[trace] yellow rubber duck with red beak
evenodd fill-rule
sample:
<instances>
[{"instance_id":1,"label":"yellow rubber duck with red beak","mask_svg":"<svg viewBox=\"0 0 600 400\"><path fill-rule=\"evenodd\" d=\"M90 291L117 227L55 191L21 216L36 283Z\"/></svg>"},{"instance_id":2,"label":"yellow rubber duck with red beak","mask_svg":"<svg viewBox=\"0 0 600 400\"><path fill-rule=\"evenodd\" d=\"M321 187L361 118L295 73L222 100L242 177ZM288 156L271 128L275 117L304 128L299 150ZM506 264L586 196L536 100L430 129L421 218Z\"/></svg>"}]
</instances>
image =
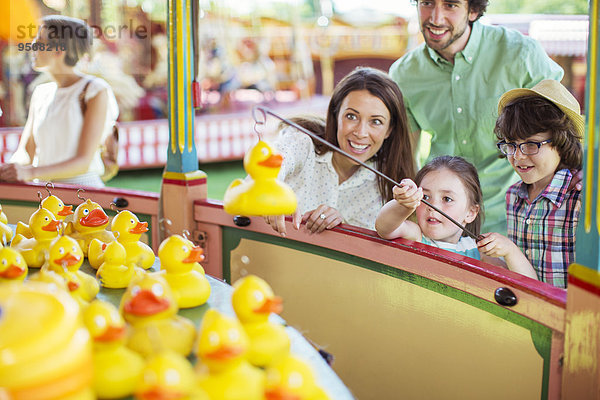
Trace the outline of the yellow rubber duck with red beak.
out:
<instances>
[{"instance_id":1,"label":"yellow rubber duck with red beak","mask_svg":"<svg viewBox=\"0 0 600 400\"><path fill-rule=\"evenodd\" d=\"M276 363L289 354L290 348L290 340L283 325L269 321L269 316L273 313L278 314L283 310L282 300L279 296L275 296L272 289L266 281L254 275L249 275L240 279L233 284L232 305L237 316L250 340L248 359L253 365L263 368Z\"/></svg>"},{"instance_id":2,"label":"yellow rubber duck with red beak","mask_svg":"<svg viewBox=\"0 0 600 400\"><path fill-rule=\"evenodd\" d=\"M63 222L66 217L73 214L72 205L65 205L61 199L54 195L49 195L41 201L41 208L44 208L50 211L58 221ZM28 238L34 237L28 224L18 221L15 231L16 234L20 234Z\"/></svg>"},{"instance_id":3,"label":"yellow rubber duck with red beak","mask_svg":"<svg viewBox=\"0 0 600 400\"><path fill-rule=\"evenodd\" d=\"M179 235L172 235L163 241L159 247L158 254L161 266L161 270L156 273L164 277L173 291L178 304L179 308L189 308L199 306L207 302L211 292L211 288L204 271L203 267L199 264L204 258L202 248L194 245L190 240L186 239Z\"/></svg>"},{"instance_id":4,"label":"yellow rubber duck with red beak","mask_svg":"<svg viewBox=\"0 0 600 400\"><path fill-rule=\"evenodd\" d=\"M138 267L146 270L152 267L156 257L150 246L140 241L141 235L148 231L148 223L139 221L138 217L132 212L128 210L122 210L113 219L111 223L111 230L116 238L116 240L124 246L126 253L126 258L125 265L132 267ZM103 256L106 244L96 239L90 243L88 254L88 260L91 266L97 269L103 262Z\"/></svg>"},{"instance_id":5,"label":"yellow rubber duck with red beak","mask_svg":"<svg viewBox=\"0 0 600 400\"><path fill-rule=\"evenodd\" d=\"M142 377L137 386L135 393L135 400L209 400L208 396L198 385L193 367L187 359L181 355L171 351L164 351L150 357L146 363L143 370Z\"/></svg>"},{"instance_id":6,"label":"yellow rubber duck with red beak","mask_svg":"<svg viewBox=\"0 0 600 400\"><path fill-rule=\"evenodd\" d=\"M48 250L52 241L58 236L58 231L61 224L48 209L39 208L29 217L29 224L33 237L27 238L20 234L16 234L12 241L10 246L21 253L29 268L39 268L43 265L47 258Z\"/></svg>"},{"instance_id":7,"label":"yellow rubber duck with red beak","mask_svg":"<svg viewBox=\"0 0 600 400\"><path fill-rule=\"evenodd\" d=\"M191 352L195 336L195 326L192 321L177 314L178 308L175 298L167 282L161 276L154 274L145 274L144 276L133 280L122 297L119 309L125 320L132 325L131 333L128 339L128 347L146 357L163 350L171 350L186 357Z\"/></svg>"},{"instance_id":8,"label":"yellow rubber duck with red beak","mask_svg":"<svg viewBox=\"0 0 600 400\"><path fill-rule=\"evenodd\" d=\"M0 248L0 282L13 281L23 281L27 275L28 269L26 262L19 252L9 247Z\"/></svg>"},{"instance_id":9,"label":"yellow rubber duck with red beak","mask_svg":"<svg viewBox=\"0 0 600 400\"><path fill-rule=\"evenodd\" d=\"M256 145L247 152L244 158L244 167L250 178L243 180L237 179L230 184L224 195L224 210L228 213L234 215L256 216L271 215L289 215L295 212L297 205L297 199L291 188L287 184L276 180L284 158L275 152L272 146L261 139Z\"/></svg>"},{"instance_id":10,"label":"yellow rubber duck with red beak","mask_svg":"<svg viewBox=\"0 0 600 400\"><path fill-rule=\"evenodd\" d=\"M302 360L292 355L287 355L284 359L273 366L266 369L266 383L265 398L268 400L287 400L291 399L298 400L331 400L325 392L316 382L315 376L312 370L308 364Z\"/></svg>"},{"instance_id":11,"label":"yellow rubber duck with red beak","mask_svg":"<svg viewBox=\"0 0 600 400\"><path fill-rule=\"evenodd\" d=\"M196 348L196 355L202 361L198 365L198 375L200 387L205 390L211 400L264 400L265 380L264 373L259 369L251 365L246 359L248 347L248 339L240 323L234 318L226 316L213 309L208 309L204 315L200 326Z\"/></svg>"},{"instance_id":12,"label":"yellow rubber duck with red beak","mask_svg":"<svg viewBox=\"0 0 600 400\"><path fill-rule=\"evenodd\" d=\"M99 300L94 300L83 312L83 320L93 340L94 346L94 389L98 397L102 399L114 399L132 395L142 377L142 371L144 367L144 361L141 355L126 347L127 329L126 324L118 310L113 304Z\"/></svg>"},{"instance_id":13,"label":"yellow rubber duck with red beak","mask_svg":"<svg viewBox=\"0 0 600 400\"><path fill-rule=\"evenodd\" d=\"M100 205L88 199L78 206L74 212L73 221L68 223L64 233L77 240L85 256L87 257L90 243L93 239L97 239L101 242L105 243L109 243L115 240L114 234L106 229L109 223L109 218Z\"/></svg>"},{"instance_id":14,"label":"yellow rubber duck with red beak","mask_svg":"<svg viewBox=\"0 0 600 400\"><path fill-rule=\"evenodd\" d=\"M80 298L86 302L93 300L99 292L99 283L94 277L79 270L82 264L84 259L82 250L76 240L68 236L61 236L53 241L49 249L49 256L47 262L43 268L54 272L63 277L67 282L68 287L72 295L76 298Z\"/></svg>"}]
</instances>

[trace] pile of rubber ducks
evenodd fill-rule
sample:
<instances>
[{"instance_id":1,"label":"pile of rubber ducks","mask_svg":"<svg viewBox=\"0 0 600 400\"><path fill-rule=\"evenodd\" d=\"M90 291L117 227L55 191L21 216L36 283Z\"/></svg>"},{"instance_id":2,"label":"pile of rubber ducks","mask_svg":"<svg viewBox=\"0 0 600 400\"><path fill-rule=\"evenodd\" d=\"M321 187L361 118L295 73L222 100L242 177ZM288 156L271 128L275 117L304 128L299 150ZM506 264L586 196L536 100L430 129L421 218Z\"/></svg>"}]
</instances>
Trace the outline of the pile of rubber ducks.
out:
<instances>
[{"instance_id":1,"label":"pile of rubber ducks","mask_svg":"<svg viewBox=\"0 0 600 400\"><path fill-rule=\"evenodd\" d=\"M180 309L202 306L210 299L211 287L201 263L204 258L202 250L184 235L171 235L159 245L160 270L156 271L154 252L139 239L149 228L131 211L119 211L112 221L98 203L86 198L74 211L50 192L26 223L18 222L14 234L0 206L0 233L5 238L0 245L0 385L10 398L79 399L113 399L131 396L141 400L166 399L281 400L285 399L312 400L329 398L317 384L309 365L290 354L290 339L284 326L273 315L282 311L282 302L264 280L255 276L247 276L234 283L231 301L236 317L228 316L210 308L205 312L199 327L191 320L178 314ZM123 290L119 305L96 298L101 287ZM97 269L94 277L80 269L87 256L89 265ZM195 366L188 360L196 358ZM27 276L34 269L37 273Z\"/></svg>"}]
</instances>

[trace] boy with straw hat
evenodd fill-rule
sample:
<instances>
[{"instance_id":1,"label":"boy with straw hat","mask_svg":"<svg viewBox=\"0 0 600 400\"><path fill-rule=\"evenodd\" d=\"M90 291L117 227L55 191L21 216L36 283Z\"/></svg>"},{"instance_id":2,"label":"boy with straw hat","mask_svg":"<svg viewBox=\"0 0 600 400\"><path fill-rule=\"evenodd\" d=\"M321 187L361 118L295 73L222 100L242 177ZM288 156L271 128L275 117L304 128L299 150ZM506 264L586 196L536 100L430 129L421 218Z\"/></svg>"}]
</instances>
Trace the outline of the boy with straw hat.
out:
<instances>
[{"instance_id":1,"label":"boy with straw hat","mask_svg":"<svg viewBox=\"0 0 600 400\"><path fill-rule=\"evenodd\" d=\"M580 105L568 90L556 80L544 80L530 89L514 89L507 92L500 98L498 106L499 117L496 122L495 133L499 140L498 146L522 180L511 186L506 194L508 238L496 233L487 234L477 243L483 253L495 257L503 257L514 251L522 251L532 265L540 280L562 288L567 287L566 275L568 266L575 261L575 234L581 206L580 191L569 187L573 178L572 170L581 169L583 152L581 143L585 124L584 118L580 113Z\"/></svg>"}]
</instances>

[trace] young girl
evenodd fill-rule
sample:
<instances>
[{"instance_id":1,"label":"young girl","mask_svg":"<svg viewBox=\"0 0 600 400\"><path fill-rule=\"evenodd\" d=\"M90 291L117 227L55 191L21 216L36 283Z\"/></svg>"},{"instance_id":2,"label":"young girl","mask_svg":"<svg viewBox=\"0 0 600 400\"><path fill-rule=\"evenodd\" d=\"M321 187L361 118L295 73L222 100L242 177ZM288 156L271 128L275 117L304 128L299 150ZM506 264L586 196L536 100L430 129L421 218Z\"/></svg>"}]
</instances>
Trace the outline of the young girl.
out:
<instances>
[{"instance_id":1,"label":"young girl","mask_svg":"<svg viewBox=\"0 0 600 400\"><path fill-rule=\"evenodd\" d=\"M445 217L427 205L421 203L422 198L447 214L474 234L479 235L483 214L482 193L477 172L474 166L462 158L454 156L442 156L434 159L424 166L417 174L414 182L409 179L401 180L401 186L393 189L394 199L385 204L378 214L376 222L376 230L381 237L391 239L399 237L421 242L470 257L498 264L494 259L481 255L474 239L469 236ZM535 273L524 257L517 255L507 260L508 268L514 271L535 278ZM415 211L417 223L406 220Z\"/></svg>"},{"instance_id":2,"label":"young girl","mask_svg":"<svg viewBox=\"0 0 600 400\"><path fill-rule=\"evenodd\" d=\"M572 187L573 176L571 170L582 169L582 140L584 128L584 119L580 114L580 107L577 101L566 88L556 81L545 79L531 89L516 89L506 92L499 100L499 117L496 123L495 133L500 140L498 146L522 180L510 187L506 195L508 238L496 233L489 234L478 243L482 252L490 256L505 257L523 251L541 280L564 289L567 283L566 274L568 266L575 261L575 234L581 206L580 191Z\"/></svg>"},{"instance_id":3,"label":"young girl","mask_svg":"<svg viewBox=\"0 0 600 400\"><path fill-rule=\"evenodd\" d=\"M0 181L30 181L36 179L90 186L105 186L100 177L105 171L100 154L100 145L110 133L118 115L118 107L111 88L104 80L80 73L75 66L80 58L91 50L92 32L84 21L60 15L51 15L43 18L35 43L35 49L32 54L32 63L35 70L48 73L53 82L37 85L32 95L29 114L17 150L9 163L0 165Z\"/></svg>"}]
</instances>

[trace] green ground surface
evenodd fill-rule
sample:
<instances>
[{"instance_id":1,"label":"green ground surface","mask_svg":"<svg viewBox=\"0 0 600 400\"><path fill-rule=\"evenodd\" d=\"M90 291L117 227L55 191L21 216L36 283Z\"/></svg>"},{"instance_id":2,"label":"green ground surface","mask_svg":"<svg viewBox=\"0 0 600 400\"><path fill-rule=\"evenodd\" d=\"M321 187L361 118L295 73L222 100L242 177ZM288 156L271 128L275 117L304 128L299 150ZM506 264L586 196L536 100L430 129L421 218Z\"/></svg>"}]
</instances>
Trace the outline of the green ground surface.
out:
<instances>
[{"instance_id":1,"label":"green ground surface","mask_svg":"<svg viewBox=\"0 0 600 400\"><path fill-rule=\"evenodd\" d=\"M241 160L239 161L225 162L205 164L201 164L199 168L207 174L208 198L222 201L225 190L235 178L242 178L246 176ZM158 169L130 170L121 170L118 175L108 182L106 186L119 188L155 192L159 192L162 178L163 168Z\"/></svg>"}]
</instances>

